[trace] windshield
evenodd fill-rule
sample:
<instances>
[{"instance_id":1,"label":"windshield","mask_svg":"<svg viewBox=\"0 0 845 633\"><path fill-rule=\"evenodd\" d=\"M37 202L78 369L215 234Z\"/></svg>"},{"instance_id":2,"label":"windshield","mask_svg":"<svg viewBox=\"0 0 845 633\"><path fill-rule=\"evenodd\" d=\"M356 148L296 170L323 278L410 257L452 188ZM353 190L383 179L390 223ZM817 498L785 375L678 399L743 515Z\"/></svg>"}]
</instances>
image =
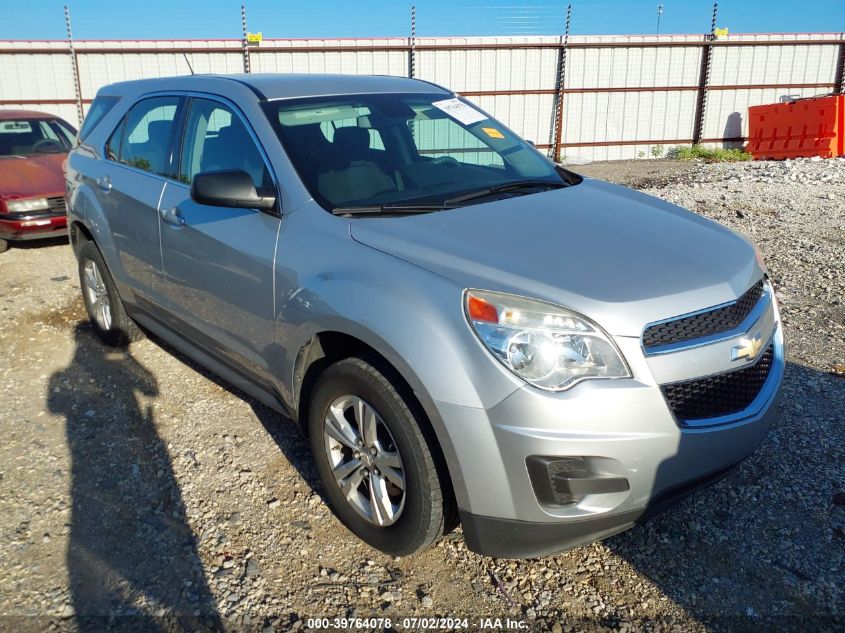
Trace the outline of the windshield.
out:
<instances>
[{"instance_id":1,"label":"windshield","mask_svg":"<svg viewBox=\"0 0 845 633\"><path fill-rule=\"evenodd\" d=\"M12 119L10 120L0 120L0 156L23 156L52 153L65 153L70 149L75 136L75 132L57 120L37 119Z\"/></svg>"},{"instance_id":2,"label":"windshield","mask_svg":"<svg viewBox=\"0 0 845 633\"><path fill-rule=\"evenodd\" d=\"M548 159L497 121L492 119L465 100L441 94L370 94L337 96L267 102L264 107L300 177L315 199L327 209L424 204L452 204L458 199L466 205L477 191L504 196L523 194L567 184ZM499 188L513 183L531 186L499 192Z\"/></svg>"}]
</instances>

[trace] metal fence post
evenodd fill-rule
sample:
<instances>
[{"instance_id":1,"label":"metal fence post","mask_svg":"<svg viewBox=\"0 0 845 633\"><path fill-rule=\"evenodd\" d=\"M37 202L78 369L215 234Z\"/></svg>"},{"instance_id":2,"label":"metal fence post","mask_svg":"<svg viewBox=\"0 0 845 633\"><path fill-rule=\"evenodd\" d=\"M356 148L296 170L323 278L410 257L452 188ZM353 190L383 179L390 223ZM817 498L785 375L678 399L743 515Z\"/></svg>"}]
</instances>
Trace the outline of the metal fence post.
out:
<instances>
[{"instance_id":1,"label":"metal fence post","mask_svg":"<svg viewBox=\"0 0 845 633\"><path fill-rule=\"evenodd\" d=\"M715 39L715 32L717 16L718 3L714 1L710 34L705 36L706 45L702 48L702 54L699 83L693 127L692 141L694 145L700 143L703 135L703 128L712 56L713 42Z\"/></svg>"},{"instance_id":2,"label":"metal fence post","mask_svg":"<svg viewBox=\"0 0 845 633\"><path fill-rule=\"evenodd\" d=\"M243 55L244 73L250 74L250 57L247 26L246 18L245 5L242 3L241 10L242 32L243 37L242 41Z\"/></svg>"},{"instance_id":3,"label":"metal fence post","mask_svg":"<svg viewBox=\"0 0 845 633\"><path fill-rule=\"evenodd\" d=\"M66 4L64 8L68 45L73 76L73 81L79 126L81 126L84 119L79 71L78 66L78 61L73 42L69 8Z\"/></svg>"},{"instance_id":4,"label":"metal fence post","mask_svg":"<svg viewBox=\"0 0 845 633\"><path fill-rule=\"evenodd\" d=\"M415 5L411 5L411 28L409 42L408 73L409 78L415 78L416 46L416 12Z\"/></svg>"},{"instance_id":5,"label":"metal fence post","mask_svg":"<svg viewBox=\"0 0 845 633\"><path fill-rule=\"evenodd\" d=\"M565 26L565 31L561 41L558 66L558 75L556 81L556 94L555 115L553 129L553 139L551 145L551 158L556 162L560 160L560 155L562 139L563 113L563 107L567 49L571 23L572 6L570 3L567 7Z\"/></svg>"},{"instance_id":6,"label":"metal fence post","mask_svg":"<svg viewBox=\"0 0 845 633\"><path fill-rule=\"evenodd\" d=\"M845 93L845 32L842 35L843 42L839 44L839 53L835 72L833 92L835 94Z\"/></svg>"}]
</instances>

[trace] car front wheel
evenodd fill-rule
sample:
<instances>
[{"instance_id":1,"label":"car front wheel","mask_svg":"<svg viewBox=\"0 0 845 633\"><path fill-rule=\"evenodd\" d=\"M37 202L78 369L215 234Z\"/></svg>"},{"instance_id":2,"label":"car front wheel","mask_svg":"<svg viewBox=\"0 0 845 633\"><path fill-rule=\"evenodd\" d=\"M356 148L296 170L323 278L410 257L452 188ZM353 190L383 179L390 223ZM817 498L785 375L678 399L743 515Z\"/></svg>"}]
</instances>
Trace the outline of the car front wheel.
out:
<instances>
[{"instance_id":1,"label":"car front wheel","mask_svg":"<svg viewBox=\"0 0 845 633\"><path fill-rule=\"evenodd\" d=\"M317 379L309 411L309 432L312 451L328 498L338 518L356 535L373 547L391 555L408 555L427 547L440 538L454 513L453 502L443 469L437 467L436 456L426 436L424 422L388 377L390 371L380 371L379 363L361 358L347 358L332 365Z\"/></svg>"}]
</instances>

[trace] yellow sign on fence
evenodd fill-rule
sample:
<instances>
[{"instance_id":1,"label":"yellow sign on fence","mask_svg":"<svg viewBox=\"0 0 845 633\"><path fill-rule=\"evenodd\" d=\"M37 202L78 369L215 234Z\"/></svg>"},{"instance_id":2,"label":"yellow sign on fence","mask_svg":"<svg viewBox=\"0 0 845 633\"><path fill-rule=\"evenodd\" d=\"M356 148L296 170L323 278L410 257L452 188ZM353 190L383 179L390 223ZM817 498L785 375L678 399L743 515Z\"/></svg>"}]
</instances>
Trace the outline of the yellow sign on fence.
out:
<instances>
[{"instance_id":1,"label":"yellow sign on fence","mask_svg":"<svg viewBox=\"0 0 845 633\"><path fill-rule=\"evenodd\" d=\"M247 42L251 44L259 44L262 40L263 36L263 32L251 33L247 32Z\"/></svg>"},{"instance_id":2,"label":"yellow sign on fence","mask_svg":"<svg viewBox=\"0 0 845 633\"><path fill-rule=\"evenodd\" d=\"M729 30L726 26L725 28L716 28L714 31L714 35L716 39L728 38Z\"/></svg>"}]
</instances>

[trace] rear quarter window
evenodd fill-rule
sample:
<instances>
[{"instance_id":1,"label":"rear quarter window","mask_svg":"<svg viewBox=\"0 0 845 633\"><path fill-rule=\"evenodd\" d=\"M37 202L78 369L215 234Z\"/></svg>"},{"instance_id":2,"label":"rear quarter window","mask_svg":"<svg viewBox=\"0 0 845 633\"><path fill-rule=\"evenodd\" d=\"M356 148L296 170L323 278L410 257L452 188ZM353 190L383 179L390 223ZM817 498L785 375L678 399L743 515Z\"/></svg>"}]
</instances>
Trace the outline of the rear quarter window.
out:
<instances>
[{"instance_id":1,"label":"rear quarter window","mask_svg":"<svg viewBox=\"0 0 845 633\"><path fill-rule=\"evenodd\" d=\"M112 109L119 99L118 97L100 96L95 98L90 107L79 132L78 137L79 142L83 142L85 139L108 112Z\"/></svg>"}]
</instances>

